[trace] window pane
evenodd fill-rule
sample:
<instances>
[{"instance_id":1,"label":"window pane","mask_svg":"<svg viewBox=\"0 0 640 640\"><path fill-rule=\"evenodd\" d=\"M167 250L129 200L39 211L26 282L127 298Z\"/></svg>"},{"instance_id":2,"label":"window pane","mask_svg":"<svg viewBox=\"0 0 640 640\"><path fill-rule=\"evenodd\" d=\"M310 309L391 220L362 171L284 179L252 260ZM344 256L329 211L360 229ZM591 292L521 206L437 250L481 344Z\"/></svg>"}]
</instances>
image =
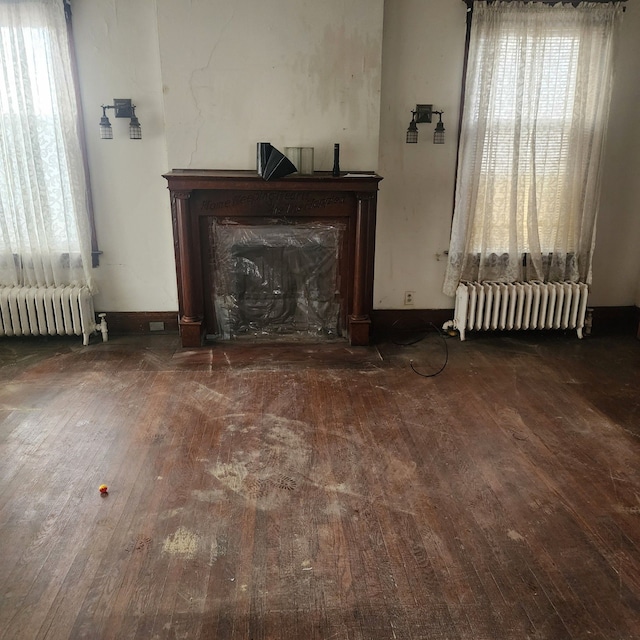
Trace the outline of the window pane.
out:
<instances>
[{"instance_id":1,"label":"window pane","mask_svg":"<svg viewBox=\"0 0 640 640\"><path fill-rule=\"evenodd\" d=\"M507 252L512 244L509 234L517 233L517 243L523 252L530 252L529 224L535 224L542 252L552 252L560 210L561 194L565 188L569 165L569 154L575 96L576 71L579 42L578 37L564 34L522 35L515 32L505 32L499 41L488 104L476 103L476 121L480 120L480 109L491 110L487 117L492 125L485 130L478 199L478 206L485 209L486 217L477 215L473 229L473 243L478 251L488 243L491 251L498 254ZM520 222L515 229L509 213L515 204ZM531 200L535 200L536 221L529 218ZM488 42L482 42L481 47L491 46Z\"/></svg>"}]
</instances>

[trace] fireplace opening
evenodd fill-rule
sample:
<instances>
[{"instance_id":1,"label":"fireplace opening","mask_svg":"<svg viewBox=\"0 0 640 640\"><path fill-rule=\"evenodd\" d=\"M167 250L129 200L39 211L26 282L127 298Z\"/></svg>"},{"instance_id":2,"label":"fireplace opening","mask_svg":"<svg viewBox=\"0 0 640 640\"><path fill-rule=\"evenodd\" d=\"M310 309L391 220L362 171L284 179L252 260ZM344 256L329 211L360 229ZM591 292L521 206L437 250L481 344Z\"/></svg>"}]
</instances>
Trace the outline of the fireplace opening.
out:
<instances>
[{"instance_id":1,"label":"fireplace opening","mask_svg":"<svg viewBox=\"0 0 640 640\"><path fill-rule=\"evenodd\" d=\"M220 341L246 337L257 339L330 340L342 336L344 332L339 267L340 255L345 227L344 223L248 224L240 224L235 220L211 218L209 230L209 241L214 250L210 253L211 299L217 333L214 337Z\"/></svg>"}]
</instances>

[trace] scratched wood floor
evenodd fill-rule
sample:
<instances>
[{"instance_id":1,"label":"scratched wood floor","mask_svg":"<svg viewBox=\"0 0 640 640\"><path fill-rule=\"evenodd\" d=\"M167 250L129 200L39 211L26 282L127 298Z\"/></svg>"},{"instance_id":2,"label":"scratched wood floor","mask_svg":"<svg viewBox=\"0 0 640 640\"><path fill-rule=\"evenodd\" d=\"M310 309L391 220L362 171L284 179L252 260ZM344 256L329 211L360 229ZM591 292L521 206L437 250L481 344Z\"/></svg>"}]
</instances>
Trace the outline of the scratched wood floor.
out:
<instances>
[{"instance_id":1,"label":"scratched wood floor","mask_svg":"<svg viewBox=\"0 0 640 640\"><path fill-rule=\"evenodd\" d=\"M439 377L421 377L438 369L444 358L444 342L434 333L415 345L386 343L369 348L348 348L345 343L288 346L236 344L190 351L179 350L177 336L119 337L83 348L77 339L0 341L0 639L116 638L171 638L367 640L640 639L640 342L632 336L577 338L552 335L476 336L466 342L448 339L449 363ZM110 485L106 497L98 492L101 483Z\"/></svg>"}]
</instances>

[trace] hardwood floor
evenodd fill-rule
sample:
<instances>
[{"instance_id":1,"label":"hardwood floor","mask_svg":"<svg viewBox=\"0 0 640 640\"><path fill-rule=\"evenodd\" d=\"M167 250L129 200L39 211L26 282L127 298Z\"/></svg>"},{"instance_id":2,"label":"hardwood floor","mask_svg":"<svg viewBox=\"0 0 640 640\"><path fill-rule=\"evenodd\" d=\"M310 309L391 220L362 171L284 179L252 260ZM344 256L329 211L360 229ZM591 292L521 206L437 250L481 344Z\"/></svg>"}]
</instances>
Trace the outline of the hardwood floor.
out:
<instances>
[{"instance_id":1,"label":"hardwood floor","mask_svg":"<svg viewBox=\"0 0 640 640\"><path fill-rule=\"evenodd\" d=\"M0 341L0 639L118 638L171 638L367 640L640 639L640 342L633 337L576 337L523 333L510 336L477 335L466 342L448 339L449 364L438 377L420 377L441 368L444 346L436 333L416 344L350 348L344 343L297 346L236 344L186 351L179 348L177 336L121 337L83 347L77 339Z\"/></svg>"}]
</instances>

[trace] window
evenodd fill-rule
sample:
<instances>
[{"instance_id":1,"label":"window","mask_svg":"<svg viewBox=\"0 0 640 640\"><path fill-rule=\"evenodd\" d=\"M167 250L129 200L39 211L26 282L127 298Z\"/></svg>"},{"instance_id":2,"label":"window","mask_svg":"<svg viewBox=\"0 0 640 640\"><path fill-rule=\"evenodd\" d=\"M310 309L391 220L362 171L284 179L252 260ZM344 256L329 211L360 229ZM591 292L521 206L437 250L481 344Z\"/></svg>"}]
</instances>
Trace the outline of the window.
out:
<instances>
[{"instance_id":1,"label":"window","mask_svg":"<svg viewBox=\"0 0 640 640\"><path fill-rule=\"evenodd\" d=\"M74 85L64 6L61 0L34 0L19 3L0 0L0 223L0 285L32 285L91 284L91 230L88 215L88 193L79 128L79 112Z\"/></svg>"},{"instance_id":2,"label":"window","mask_svg":"<svg viewBox=\"0 0 640 640\"><path fill-rule=\"evenodd\" d=\"M517 209L522 212L522 224L517 225L518 246L524 254L536 249L531 245L529 235L531 209L525 205L531 198L535 198L536 229L542 253L551 253L555 245L556 222L562 214L560 209L561 195L570 177L569 147L575 102L576 64L580 45L578 34L566 35L550 33L530 38L512 30L499 39L497 61L493 74L493 112L491 116L491 128L485 131L480 173L478 207L485 208L484 214L475 216L472 245L475 251L482 251L483 233L487 219L492 232L487 239L487 250L498 255L509 252L510 220L503 214L506 208L503 204L513 197L518 200ZM573 243L575 232L569 228L569 243ZM571 210L567 212L569 226L574 222ZM492 46L486 40L480 46Z\"/></svg>"},{"instance_id":3,"label":"window","mask_svg":"<svg viewBox=\"0 0 640 640\"><path fill-rule=\"evenodd\" d=\"M607 4L551 5L535 2L475 2L470 42L454 216L445 291L452 295L459 280L515 281L524 279L589 281L599 193L600 162L607 122L612 72L612 50L620 6Z\"/></svg>"}]
</instances>

